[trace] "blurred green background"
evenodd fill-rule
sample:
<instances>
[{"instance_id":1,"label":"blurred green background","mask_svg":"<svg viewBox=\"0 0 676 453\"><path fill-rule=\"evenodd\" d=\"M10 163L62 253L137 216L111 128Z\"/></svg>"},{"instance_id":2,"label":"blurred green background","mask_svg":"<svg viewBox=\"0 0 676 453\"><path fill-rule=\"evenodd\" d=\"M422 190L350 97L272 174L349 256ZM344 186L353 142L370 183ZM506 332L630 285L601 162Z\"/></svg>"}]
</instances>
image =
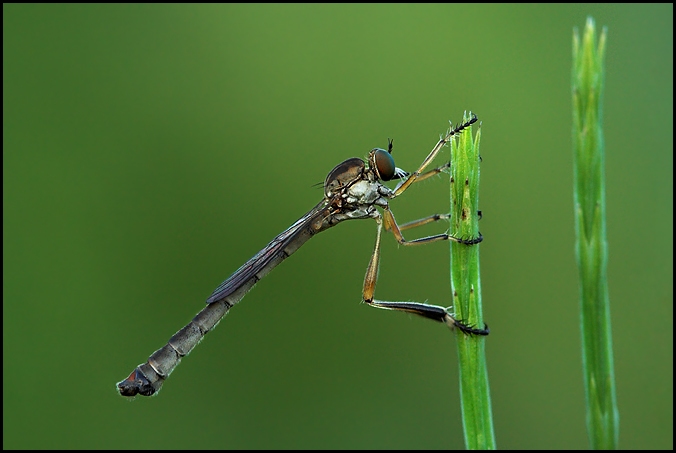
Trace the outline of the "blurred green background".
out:
<instances>
[{"instance_id":1,"label":"blurred green background","mask_svg":"<svg viewBox=\"0 0 676 453\"><path fill-rule=\"evenodd\" d=\"M588 14L608 30L605 124L610 289L622 449L673 448L673 5L397 5L43 6L3 5L3 448L464 448L459 407L457 358L453 335L444 327L416 317L372 309L360 303L362 281L377 230L374 221L347 222L316 237L262 281L176 370L157 397L129 402L116 394L115 385L198 312L213 289L251 256L318 202L323 192L314 187L338 163L394 141L397 165L410 171L420 163L449 124L470 109L482 120L481 250L484 314L491 328L487 351L497 445L502 449L587 448L580 343L577 274L574 255L570 81L573 26L582 29ZM450 305L448 244L404 249L388 235L384 237L378 297ZM448 179L440 177L422 183L391 204L400 223L448 209ZM444 224L406 233L409 238L444 231Z\"/></svg>"}]
</instances>

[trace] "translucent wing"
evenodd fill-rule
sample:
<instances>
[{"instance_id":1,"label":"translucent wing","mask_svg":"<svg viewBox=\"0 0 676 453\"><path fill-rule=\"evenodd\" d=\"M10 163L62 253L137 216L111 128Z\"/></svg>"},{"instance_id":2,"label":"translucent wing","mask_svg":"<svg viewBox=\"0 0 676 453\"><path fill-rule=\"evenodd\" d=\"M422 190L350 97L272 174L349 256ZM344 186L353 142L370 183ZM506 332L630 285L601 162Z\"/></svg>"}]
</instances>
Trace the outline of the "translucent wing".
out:
<instances>
[{"instance_id":1,"label":"translucent wing","mask_svg":"<svg viewBox=\"0 0 676 453\"><path fill-rule=\"evenodd\" d=\"M316 206L287 229L276 237L265 247L245 263L227 279L217 287L207 301L207 305L224 299L247 283L250 279L254 278L254 283L270 271L273 267L284 259L317 232L310 225L319 217L325 217L329 214L326 211L327 201L323 200ZM288 247L294 250L287 251Z\"/></svg>"}]
</instances>

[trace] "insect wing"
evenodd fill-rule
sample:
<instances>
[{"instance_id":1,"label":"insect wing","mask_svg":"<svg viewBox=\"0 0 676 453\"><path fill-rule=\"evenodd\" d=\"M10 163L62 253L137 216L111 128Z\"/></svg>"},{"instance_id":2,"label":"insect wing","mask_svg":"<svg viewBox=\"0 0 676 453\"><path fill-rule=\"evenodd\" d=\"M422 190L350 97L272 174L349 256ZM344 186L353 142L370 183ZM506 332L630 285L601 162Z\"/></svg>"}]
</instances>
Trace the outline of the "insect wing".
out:
<instances>
[{"instance_id":1,"label":"insect wing","mask_svg":"<svg viewBox=\"0 0 676 453\"><path fill-rule=\"evenodd\" d=\"M230 295L245 284L263 269L296 238L298 234L304 230L317 216L323 216L326 205L326 201L323 201L288 228L276 237L266 246L244 264L227 279L216 288L212 294L207 300L207 305L222 300Z\"/></svg>"}]
</instances>

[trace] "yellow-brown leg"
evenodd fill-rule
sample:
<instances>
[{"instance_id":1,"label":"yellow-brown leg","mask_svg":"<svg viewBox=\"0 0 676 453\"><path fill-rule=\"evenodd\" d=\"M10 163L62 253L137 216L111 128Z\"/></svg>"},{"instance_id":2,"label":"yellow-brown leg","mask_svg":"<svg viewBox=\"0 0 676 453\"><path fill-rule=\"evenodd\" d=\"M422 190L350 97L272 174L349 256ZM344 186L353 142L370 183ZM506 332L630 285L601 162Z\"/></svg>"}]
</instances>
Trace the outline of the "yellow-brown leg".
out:
<instances>
[{"instance_id":1,"label":"yellow-brown leg","mask_svg":"<svg viewBox=\"0 0 676 453\"><path fill-rule=\"evenodd\" d=\"M410 185L419 180L432 176L433 175L427 175L424 171L437 155L451 137L458 134L478 120L475 115L469 121L458 125L450 130L435 146L428 156L424 160L418 169L408 176L406 180L396 187L393 193L393 198L402 194Z\"/></svg>"},{"instance_id":2,"label":"yellow-brown leg","mask_svg":"<svg viewBox=\"0 0 676 453\"><path fill-rule=\"evenodd\" d=\"M489 331L487 325L483 329L479 329L455 319L453 315L444 307L414 302L402 302L382 301L374 299L375 288L378 272L380 256L380 244L383 222L390 223L390 227L395 235L400 243L407 245L418 244L450 239L460 241L447 235L432 236L415 241L405 241L389 209L385 209L385 221L380 216L375 219L378 226L375 247L366 272L363 288L363 301L374 307L385 309L408 312L440 322L447 324L450 328L458 328L464 333L470 335L488 335Z\"/></svg>"},{"instance_id":3,"label":"yellow-brown leg","mask_svg":"<svg viewBox=\"0 0 676 453\"><path fill-rule=\"evenodd\" d=\"M406 240L401 233L402 228L398 226L394 217L389 207L384 207L383 218L385 229L392 232L396 240L403 245L416 245L429 243L444 240L449 240L468 245L474 245L480 243L483 239L480 233L477 238L464 239L454 237L445 233L425 237L412 240ZM406 228L411 228L443 218L448 216L440 214L408 223ZM434 218L439 215L438 219Z\"/></svg>"}]
</instances>

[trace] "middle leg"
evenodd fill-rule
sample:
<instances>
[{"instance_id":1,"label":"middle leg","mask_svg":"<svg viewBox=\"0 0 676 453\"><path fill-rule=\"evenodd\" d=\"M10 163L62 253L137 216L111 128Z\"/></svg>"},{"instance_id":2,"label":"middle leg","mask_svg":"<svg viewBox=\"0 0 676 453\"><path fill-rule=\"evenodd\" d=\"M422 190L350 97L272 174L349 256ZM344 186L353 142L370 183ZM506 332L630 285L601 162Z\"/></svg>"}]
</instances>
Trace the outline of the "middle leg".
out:
<instances>
[{"instance_id":1,"label":"middle leg","mask_svg":"<svg viewBox=\"0 0 676 453\"><path fill-rule=\"evenodd\" d=\"M488 335L489 331L487 326L483 329L476 328L461 321L456 319L446 308L439 306L415 302L405 302L383 301L374 299L375 288L378 272L380 256L380 243L383 224L383 219L377 216L376 221L378 226L376 242L374 250L366 272L363 289L363 301L374 307L385 309L401 311L412 313L433 320L444 323L452 329L457 327L464 333L470 335ZM418 244L450 239L451 237L447 235L442 235L432 236L415 241L405 241L401 235L400 230L390 212L391 220L401 239L400 243L409 245L414 244Z\"/></svg>"},{"instance_id":2,"label":"middle leg","mask_svg":"<svg viewBox=\"0 0 676 453\"><path fill-rule=\"evenodd\" d=\"M403 245L416 245L445 240L449 240L467 245L474 245L479 243L483 240L483 236L479 233L479 237L466 239L462 238L457 238L448 234L444 233L411 240L406 240L401 232L403 230L412 228L426 224L431 222L450 218L449 214L436 214L425 218L410 222L401 226L397 224L393 214L388 206L384 208L383 214L383 218L385 229L392 232L397 242Z\"/></svg>"}]
</instances>

